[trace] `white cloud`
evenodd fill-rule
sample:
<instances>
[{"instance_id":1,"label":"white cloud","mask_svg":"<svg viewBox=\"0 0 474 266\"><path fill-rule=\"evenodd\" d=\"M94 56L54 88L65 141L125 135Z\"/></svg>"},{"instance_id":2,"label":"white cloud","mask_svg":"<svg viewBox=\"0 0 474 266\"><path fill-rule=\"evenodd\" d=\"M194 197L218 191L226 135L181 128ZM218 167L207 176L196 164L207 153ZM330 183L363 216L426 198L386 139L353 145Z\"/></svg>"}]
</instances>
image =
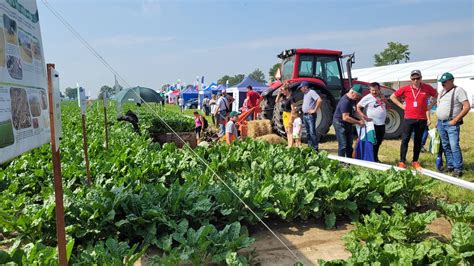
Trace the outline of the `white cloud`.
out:
<instances>
[{"instance_id":1,"label":"white cloud","mask_svg":"<svg viewBox=\"0 0 474 266\"><path fill-rule=\"evenodd\" d=\"M91 42L94 47L113 47L120 48L148 44L157 45L155 44L166 43L171 42L175 40L175 37L169 36L162 37L158 36L147 36L131 35L126 34L122 35L119 35L106 37L98 39Z\"/></svg>"}]
</instances>

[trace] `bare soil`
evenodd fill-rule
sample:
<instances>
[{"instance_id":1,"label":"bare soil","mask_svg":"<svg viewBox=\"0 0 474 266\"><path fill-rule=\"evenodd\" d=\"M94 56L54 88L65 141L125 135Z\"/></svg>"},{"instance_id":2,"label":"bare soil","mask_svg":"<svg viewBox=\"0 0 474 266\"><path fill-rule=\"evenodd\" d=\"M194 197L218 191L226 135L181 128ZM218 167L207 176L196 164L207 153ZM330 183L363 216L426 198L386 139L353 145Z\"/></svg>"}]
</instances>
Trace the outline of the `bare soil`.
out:
<instances>
[{"instance_id":1,"label":"bare soil","mask_svg":"<svg viewBox=\"0 0 474 266\"><path fill-rule=\"evenodd\" d=\"M256 250L256 263L260 263L262 266L269 265L293 265L298 261L306 265L316 265L319 259L329 260L338 259L347 259L351 254L345 249L342 237L355 227L348 222L344 222L337 225L336 229L326 229L323 223L312 221L304 221L302 222L269 225L281 239L295 254L299 258L295 258L282 243L277 240L268 230L261 228L252 234L252 237L256 238L256 242L252 245Z\"/></svg>"},{"instance_id":2,"label":"bare soil","mask_svg":"<svg viewBox=\"0 0 474 266\"><path fill-rule=\"evenodd\" d=\"M339 223L336 229L326 230L323 223L312 221L303 222L269 225L282 240L298 257L297 259L267 230L262 227L252 234L256 240L253 246L256 250L257 257L255 261L263 266L268 265L294 265L295 262L299 261L306 265L317 265L319 260L347 259L351 254L345 248L342 237L355 227L348 222ZM448 240L451 236L451 226L447 220L443 218L438 218L431 223L428 227L430 237L437 238L441 240Z\"/></svg>"}]
</instances>

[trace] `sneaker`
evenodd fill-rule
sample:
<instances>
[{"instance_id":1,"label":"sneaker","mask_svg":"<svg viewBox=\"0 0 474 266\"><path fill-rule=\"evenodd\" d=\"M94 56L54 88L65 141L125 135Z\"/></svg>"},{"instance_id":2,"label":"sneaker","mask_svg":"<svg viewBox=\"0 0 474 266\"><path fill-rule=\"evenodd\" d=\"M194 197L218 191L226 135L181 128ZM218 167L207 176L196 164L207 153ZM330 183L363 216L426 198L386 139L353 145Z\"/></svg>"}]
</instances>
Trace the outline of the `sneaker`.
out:
<instances>
[{"instance_id":1,"label":"sneaker","mask_svg":"<svg viewBox=\"0 0 474 266\"><path fill-rule=\"evenodd\" d=\"M418 161L413 161L412 163L412 167L416 169L418 171L423 169L421 165Z\"/></svg>"},{"instance_id":2,"label":"sneaker","mask_svg":"<svg viewBox=\"0 0 474 266\"><path fill-rule=\"evenodd\" d=\"M453 177L461 177L463 175L462 171L458 170L454 170L453 173Z\"/></svg>"},{"instance_id":3,"label":"sneaker","mask_svg":"<svg viewBox=\"0 0 474 266\"><path fill-rule=\"evenodd\" d=\"M399 168L406 169L407 167L405 163L403 162L399 162L398 165Z\"/></svg>"}]
</instances>

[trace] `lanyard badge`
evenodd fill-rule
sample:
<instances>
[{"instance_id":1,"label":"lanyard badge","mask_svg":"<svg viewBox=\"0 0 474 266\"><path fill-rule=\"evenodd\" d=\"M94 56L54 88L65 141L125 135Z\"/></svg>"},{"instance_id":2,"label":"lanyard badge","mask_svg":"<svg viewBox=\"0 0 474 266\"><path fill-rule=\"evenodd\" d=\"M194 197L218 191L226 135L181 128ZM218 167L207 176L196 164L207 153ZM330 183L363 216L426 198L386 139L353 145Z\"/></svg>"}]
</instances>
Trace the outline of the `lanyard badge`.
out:
<instances>
[{"instance_id":1,"label":"lanyard badge","mask_svg":"<svg viewBox=\"0 0 474 266\"><path fill-rule=\"evenodd\" d=\"M418 107L417 98L420 93L422 88L421 89L421 84L420 87L418 90L417 94L415 95L413 86L411 86L411 91L414 99L413 106L415 108L417 108Z\"/></svg>"}]
</instances>

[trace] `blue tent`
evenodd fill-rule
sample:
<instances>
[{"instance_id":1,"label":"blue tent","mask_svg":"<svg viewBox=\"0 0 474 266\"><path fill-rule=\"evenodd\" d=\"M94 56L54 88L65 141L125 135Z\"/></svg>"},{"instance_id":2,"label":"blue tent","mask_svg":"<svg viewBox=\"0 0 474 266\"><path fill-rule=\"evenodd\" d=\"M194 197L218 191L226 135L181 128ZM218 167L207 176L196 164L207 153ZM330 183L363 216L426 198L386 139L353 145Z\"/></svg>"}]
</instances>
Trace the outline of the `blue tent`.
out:
<instances>
[{"instance_id":1,"label":"blue tent","mask_svg":"<svg viewBox=\"0 0 474 266\"><path fill-rule=\"evenodd\" d=\"M184 89L180 94L180 98L181 96L184 100L186 102L192 99L197 99L199 94L195 87L191 85L192 86L187 86L186 89Z\"/></svg>"},{"instance_id":2,"label":"blue tent","mask_svg":"<svg viewBox=\"0 0 474 266\"><path fill-rule=\"evenodd\" d=\"M228 94L229 94L234 97L235 100L231 109L236 111L242 106L245 99L246 98L247 86L252 86L253 90L259 93L262 93L266 88L267 90L267 85L264 83L259 82L253 79L249 76L247 76L238 84L231 87L226 90Z\"/></svg>"},{"instance_id":3,"label":"blue tent","mask_svg":"<svg viewBox=\"0 0 474 266\"><path fill-rule=\"evenodd\" d=\"M226 89L226 86L222 84L219 84L215 90L213 90L213 94L217 94L217 93L221 92L221 91Z\"/></svg>"},{"instance_id":4,"label":"blue tent","mask_svg":"<svg viewBox=\"0 0 474 266\"><path fill-rule=\"evenodd\" d=\"M232 88L238 88L240 92L241 91L246 91L246 87L250 85L251 86L252 86L254 91L262 92L263 91L267 88L267 85L264 83L259 82L253 79L249 76L245 77L239 84L232 86Z\"/></svg>"},{"instance_id":5,"label":"blue tent","mask_svg":"<svg viewBox=\"0 0 474 266\"><path fill-rule=\"evenodd\" d=\"M200 95L202 95L210 97L214 92L214 90L218 89L217 88L217 84L215 83L211 83L210 85L206 86L201 90L199 92Z\"/></svg>"}]
</instances>

